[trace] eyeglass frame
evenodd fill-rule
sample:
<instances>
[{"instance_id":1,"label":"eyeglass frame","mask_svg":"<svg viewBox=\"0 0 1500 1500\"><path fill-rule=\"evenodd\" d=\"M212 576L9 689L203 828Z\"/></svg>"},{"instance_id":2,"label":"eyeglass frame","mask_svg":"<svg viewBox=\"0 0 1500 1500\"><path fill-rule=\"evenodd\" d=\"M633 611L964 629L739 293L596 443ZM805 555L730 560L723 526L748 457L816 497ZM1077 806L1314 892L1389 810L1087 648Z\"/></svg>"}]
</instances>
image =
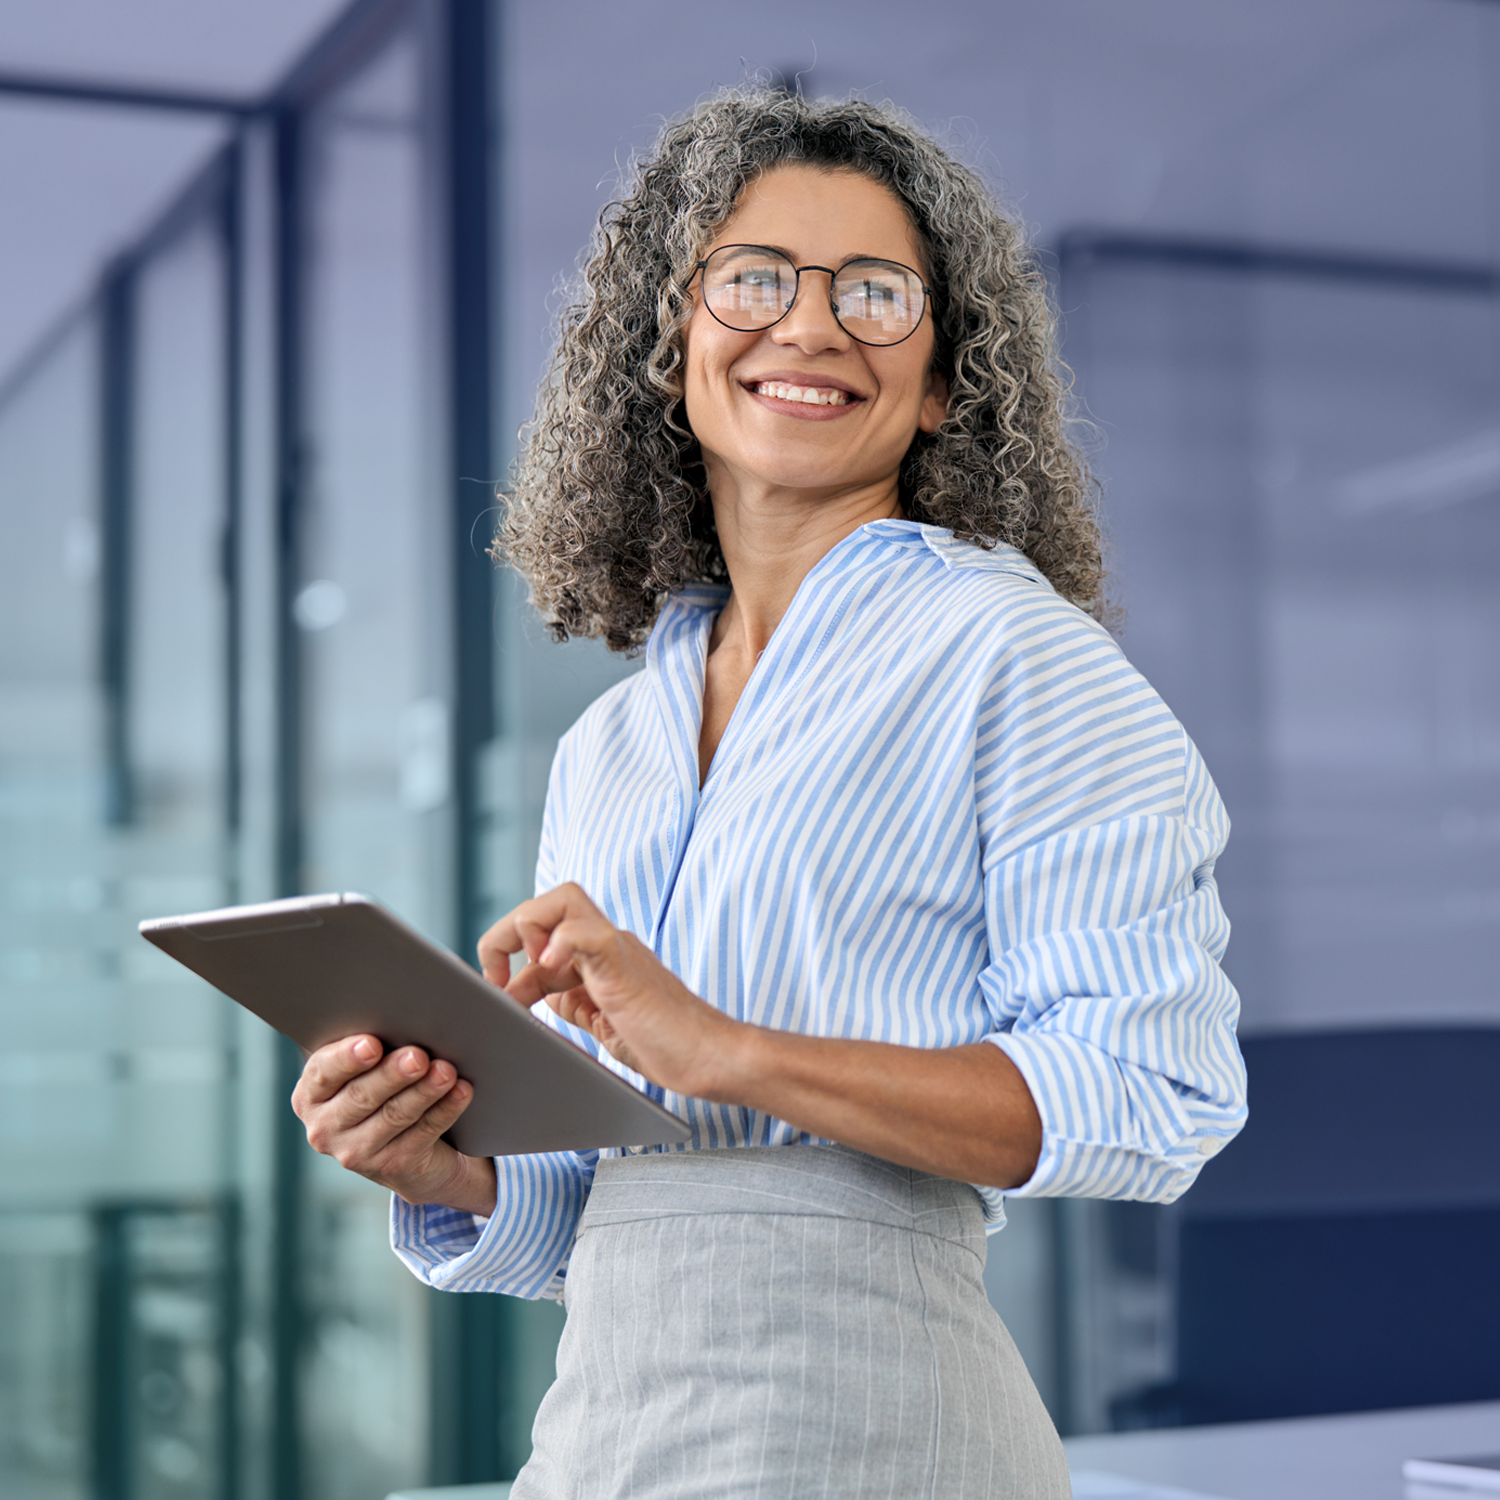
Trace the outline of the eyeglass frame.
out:
<instances>
[{"instance_id":1,"label":"eyeglass frame","mask_svg":"<svg viewBox=\"0 0 1500 1500\"><path fill-rule=\"evenodd\" d=\"M789 257L774 247L755 244L729 244L719 246L706 257L695 264L687 284L690 289L694 278L702 279L702 274L710 259L723 251L735 249L753 249L766 251L791 267L795 276L793 295L783 313L771 322L752 329L735 328L716 313L705 295L703 304L711 316L723 326L739 333L763 333L776 326L791 313L800 294L800 278L803 271L810 270L826 272L830 277L829 300L830 310L839 328L850 338L866 347L891 348L905 342L917 332L925 317L934 294L918 270L903 263L880 257L856 257L837 269L814 264L796 266ZM832 291L834 281L847 268L862 264L892 265L915 276L923 293L922 310L908 333L899 339L881 343L861 339L847 328L840 317Z\"/></svg>"}]
</instances>

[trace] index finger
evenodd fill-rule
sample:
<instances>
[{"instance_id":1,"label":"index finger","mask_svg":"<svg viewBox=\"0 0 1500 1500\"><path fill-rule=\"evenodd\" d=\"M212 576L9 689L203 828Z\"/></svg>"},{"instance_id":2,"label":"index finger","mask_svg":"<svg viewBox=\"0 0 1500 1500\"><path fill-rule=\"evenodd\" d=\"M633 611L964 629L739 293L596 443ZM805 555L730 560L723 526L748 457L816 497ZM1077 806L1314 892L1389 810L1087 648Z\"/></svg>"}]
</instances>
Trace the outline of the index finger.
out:
<instances>
[{"instance_id":1,"label":"index finger","mask_svg":"<svg viewBox=\"0 0 1500 1500\"><path fill-rule=\"evenodd\" d=\"M318 1104L326 1102L352 1079L368 1071L383 1057L384 1049L378 1038L368 1034L356 1034L326 1045L312 1053L305 1064L298 1087L310 1103Z\"/></svg>"},{"instance_id":2,"label":"index finger","mask_svg":"<svg viewBox=\"0 0 1500 1500\"><path fill-rule=\"evenodd\" d=\"M581 887L569 882L522 903L492 925L479 942L479 955L484 976L503 988L510 982L510 956L524 950L532 961L538 957L552 929L568 918L602 915Z\"/></svg>"}]
</instances>

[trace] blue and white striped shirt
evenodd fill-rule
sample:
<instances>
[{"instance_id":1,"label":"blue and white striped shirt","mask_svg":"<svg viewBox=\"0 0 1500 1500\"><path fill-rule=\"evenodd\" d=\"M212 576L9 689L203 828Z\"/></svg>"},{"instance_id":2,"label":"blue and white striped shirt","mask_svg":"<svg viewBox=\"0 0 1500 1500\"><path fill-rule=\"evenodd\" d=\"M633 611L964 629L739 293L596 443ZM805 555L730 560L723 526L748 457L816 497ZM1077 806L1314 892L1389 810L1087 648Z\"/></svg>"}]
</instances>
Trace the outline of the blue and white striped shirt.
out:
<instances>
[{"instance_id":1,"label":"blue and white striped shirt","mask_svg":"<svg viewBox=\"0 0 1500 1500\"><path fill-rule=\"evenodd\" d=\"M806 577L745 687L700 792L698 747L707 642L726 590L694 586L669 599L647 644L646 669L601 696L562 740L551 775L537 878L539 890L574 880L617 926L638 934L693 991L734 1017L772 1028L933 1048L989 1041L1010 1055L1031 1089L1044 1126L1041 1160L1018 1194L1172 1200L1245 1119L1244 1075L1234 1032L1238 998L1217 963L1229 935L1212 874L1229 829L1221 802L1187 734L1105 631L1055 593L1031 562L1012 548L985 551L938 528L890 519L865 525L830 551ZM393 1205L392 1242L409 1267L435 1287L537 1296L558 1292L598 1152L499 1158L499 1205L488 1221L435 1206ZM650 1090L694 1128L686 1149L809 1142L793 1124L747 1109ZM1002 1192L980 1188L991 1229L1004 1224ZM536 1012L597 1056L600 1049L542 1005ZM642 1087L645 1081L604 1054L601 1060Z\"/></svg>"}]
</instances>

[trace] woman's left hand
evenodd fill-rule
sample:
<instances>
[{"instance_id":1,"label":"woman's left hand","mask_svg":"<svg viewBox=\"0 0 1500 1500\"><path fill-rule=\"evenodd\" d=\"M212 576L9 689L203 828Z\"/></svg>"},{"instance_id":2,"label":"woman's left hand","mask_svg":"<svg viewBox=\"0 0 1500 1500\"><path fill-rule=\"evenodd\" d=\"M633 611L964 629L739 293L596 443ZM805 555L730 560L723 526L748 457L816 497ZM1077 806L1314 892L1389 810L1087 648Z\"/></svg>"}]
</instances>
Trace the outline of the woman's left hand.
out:
<instances>
[{"instance_id":1,"label":"woman's left hand","mask_svg":"<svg viewBox=\"0 0 1500 1500\"><path fill-rule=\"evenodd\" d=\"M713 1098L716 1067L740 1025L695 996L637 937L613 926L579 886L569 882L520 905L493 925L479 942L479 954L485 977L528 1006L543 998L562 1019L589 1033L616 1059L666 1090L702 1098ZM522 951L529 961L512 976L511 956Z\"/></svg>"}]
</instances>

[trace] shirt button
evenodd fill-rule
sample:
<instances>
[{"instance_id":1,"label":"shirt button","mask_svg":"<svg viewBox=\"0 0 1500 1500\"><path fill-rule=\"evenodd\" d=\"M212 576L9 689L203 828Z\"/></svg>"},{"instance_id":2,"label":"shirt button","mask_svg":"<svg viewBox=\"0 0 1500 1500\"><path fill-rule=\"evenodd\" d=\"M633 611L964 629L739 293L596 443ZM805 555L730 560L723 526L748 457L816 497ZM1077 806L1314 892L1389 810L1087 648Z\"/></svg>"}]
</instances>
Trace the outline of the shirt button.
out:
<instances>
[{"instance_id":1,"label":"shirt button","mask_svg":"<svg viewBox=\"0 0 1500 1500\"><path fill-rule=\"evenodd\" d=\"M1206 1157L1216 1154L1220 1149L1223 1143L1221 1138L1208 1137L1199 1140L1197 1147L1199 1154Z\"/></svg>"}]
</instances>

